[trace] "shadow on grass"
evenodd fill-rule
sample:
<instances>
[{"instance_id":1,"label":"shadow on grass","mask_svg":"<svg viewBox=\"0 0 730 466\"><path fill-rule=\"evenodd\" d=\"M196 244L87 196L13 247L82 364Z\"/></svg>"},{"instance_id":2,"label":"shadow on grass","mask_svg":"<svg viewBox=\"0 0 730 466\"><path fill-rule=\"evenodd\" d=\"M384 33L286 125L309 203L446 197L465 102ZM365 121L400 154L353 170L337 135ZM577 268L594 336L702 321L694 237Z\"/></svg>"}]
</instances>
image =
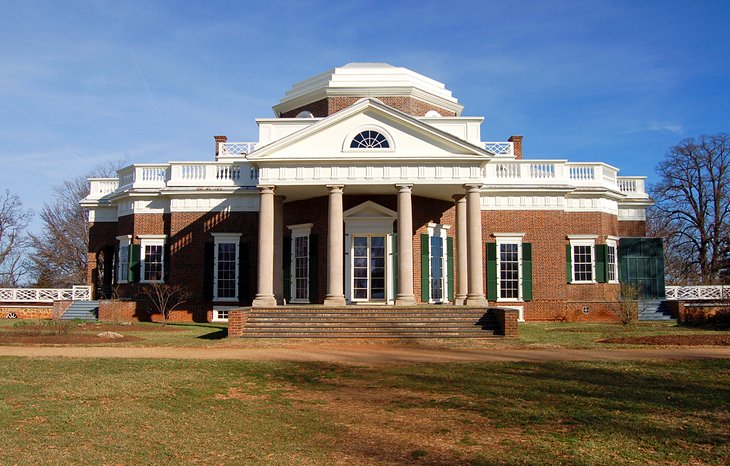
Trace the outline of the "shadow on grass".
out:
<instances>
[{"instance_id":1,"label":"shadow on grass","mask_svg":"<svg viewBox=\"0 0 730 466\"><path fill-rule=\"evenodd\" d=\"M201 335L196 337L197 339L210 340L220 340L225 338L228 336L228 332L227 328L221 328L212 332Z\"/></svg>"}]
</instances>

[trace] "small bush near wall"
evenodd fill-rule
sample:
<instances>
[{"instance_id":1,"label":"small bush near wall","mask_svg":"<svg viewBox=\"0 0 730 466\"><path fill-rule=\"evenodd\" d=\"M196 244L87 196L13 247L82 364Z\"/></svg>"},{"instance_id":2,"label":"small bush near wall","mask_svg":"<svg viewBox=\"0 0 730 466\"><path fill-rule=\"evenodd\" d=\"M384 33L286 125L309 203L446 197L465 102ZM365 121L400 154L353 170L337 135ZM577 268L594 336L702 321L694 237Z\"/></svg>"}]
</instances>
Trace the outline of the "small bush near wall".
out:
<instances>
[{"instance_id":1,"label":"small bush near wall","mask_svg":"<svg viewBox=\"0 0 730 466\"><path fill-rule=\"evenodd\" d=\"M709 307L703 306L683 306L679 314L679 321L680 325L713 329L722 330L730 330L730 307L726 306Z\"/></svg>"}]
</instances>

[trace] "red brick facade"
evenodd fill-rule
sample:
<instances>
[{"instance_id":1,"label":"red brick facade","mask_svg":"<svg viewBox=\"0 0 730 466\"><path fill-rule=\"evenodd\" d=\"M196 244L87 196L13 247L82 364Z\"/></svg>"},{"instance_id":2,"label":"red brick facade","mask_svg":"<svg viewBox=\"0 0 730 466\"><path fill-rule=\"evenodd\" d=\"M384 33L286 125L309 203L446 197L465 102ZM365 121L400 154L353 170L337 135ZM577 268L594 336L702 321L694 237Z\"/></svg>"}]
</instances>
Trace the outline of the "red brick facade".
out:
<instances>
[{"instance_id":1,"label":"red brick facade","mask_svg":"<svg viewBox=\"0 0 730 466\"><path fill-rule=\"evenodd\" d=\"M352 105L362 98L360 97L331 97L319 100L283 113L279 116L282 118L293 118L303 111L310 111L316 118L326 117ZM456 116L455 112L433 105L412 97L390 96L384 96L382 97L372 97L381 101L385 104L411 116L422 117L429 111L433 110L437 112L442 116Z\"/></svg>"}]
</instances>

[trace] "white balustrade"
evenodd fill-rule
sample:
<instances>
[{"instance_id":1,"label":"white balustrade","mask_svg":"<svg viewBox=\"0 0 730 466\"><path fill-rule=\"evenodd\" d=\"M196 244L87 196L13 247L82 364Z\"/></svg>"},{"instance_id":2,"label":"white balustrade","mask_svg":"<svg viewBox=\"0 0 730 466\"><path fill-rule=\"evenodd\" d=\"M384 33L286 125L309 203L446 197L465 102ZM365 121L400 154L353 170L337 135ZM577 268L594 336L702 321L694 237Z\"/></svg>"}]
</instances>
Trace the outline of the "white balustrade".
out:
<instances>
[{"instance_id":1,"label":"white balustrade","mask_svg":"<svg viewBox=\"0 0 730 466\"><path fill-rule=\"evenodd\" d=\"M256 149L258 143L254 142L223 142L219 144L218 158L233 157L239 157L247 155L252 152Z\"/></svg>"},{"instance_id":2,"label":"white balustrade","mask_svg":"<svg viewBox=\"0 0 730 466\"><path fill-rule=\"evenodd\" d=\"M258 179L249 162L244 161L239 162L170 162L170 178L166 185L171 187L194 186L256 186Z\"/></svg>"},{"instance_id":3,"label":"white balustrade","mask_svg":"<svg viewBox=\"0 0 730 466\"><path fill-rule=\"evenodd\" d=\"M510 156L514 156L514 146L513 142L483 142L482 144L486 150L500 156L506 155Z\"/></svg>"},{"instance_id":4,"label":"white balustrade","mask_svg":"<svg viewBox=\"0 0 730 466\"><path fill-rule=\"evenodd\" d=\"M730 286L714 285L706 285L702 286L665 286L665 295L667 300L690 300L730 300Z\"/></svg>"},{"instance_id":5,"label":"white balustrade","mask_svg":"<svg viewBox=\"0 0 730 466\"><path fill-rule=\"evenodd\" d=\"M59 300L70 300L87 301L91 300L91 287L85 285L81 286L76 285L69 289L28 288L0 288L0 302L28 303L33 302L42 302L49 303Z\"/></svg>"},{"instance_id":6,"label":"white balustrade","mask_svg":"<svg viewBox=\"0 0 730 466\"><path fill-rule=\"evenodd\" d=\"M98 199L108 194L112 193L116 191L118 187L118 178L89 178L90 185L90 189L89 198Z\"/></svg>"}]
</instances>

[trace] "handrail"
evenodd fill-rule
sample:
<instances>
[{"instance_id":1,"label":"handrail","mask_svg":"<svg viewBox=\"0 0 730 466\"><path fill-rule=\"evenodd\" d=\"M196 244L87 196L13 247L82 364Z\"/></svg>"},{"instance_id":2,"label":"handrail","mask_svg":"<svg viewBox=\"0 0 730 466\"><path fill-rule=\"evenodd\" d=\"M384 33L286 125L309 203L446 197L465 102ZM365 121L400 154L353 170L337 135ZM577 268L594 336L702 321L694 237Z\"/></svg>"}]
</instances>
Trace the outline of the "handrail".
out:
<instances>
[{"instance_id":1,"label":"handrail","mask_svg":"<svg viewBox=\"0 0 730 466\"><path fill-rule=\"evenodd\" d=\"M60 300L91 301L91 287L84 285L75 285L71 288L65 289L37 288L0 288L0 302L46 302L50 303Z\"/></svg>"},{"instance_id":2,"label":"handrail","mask_svg":"<svg viewBox=\"0 0 730 466\"><path fill-rule=\"evenodd\" d=\"M718 285L700 285L696 286L665 286L665 295L667 300L690 300L730 300L730 286Z\"/></svg>"}]
</instances>

